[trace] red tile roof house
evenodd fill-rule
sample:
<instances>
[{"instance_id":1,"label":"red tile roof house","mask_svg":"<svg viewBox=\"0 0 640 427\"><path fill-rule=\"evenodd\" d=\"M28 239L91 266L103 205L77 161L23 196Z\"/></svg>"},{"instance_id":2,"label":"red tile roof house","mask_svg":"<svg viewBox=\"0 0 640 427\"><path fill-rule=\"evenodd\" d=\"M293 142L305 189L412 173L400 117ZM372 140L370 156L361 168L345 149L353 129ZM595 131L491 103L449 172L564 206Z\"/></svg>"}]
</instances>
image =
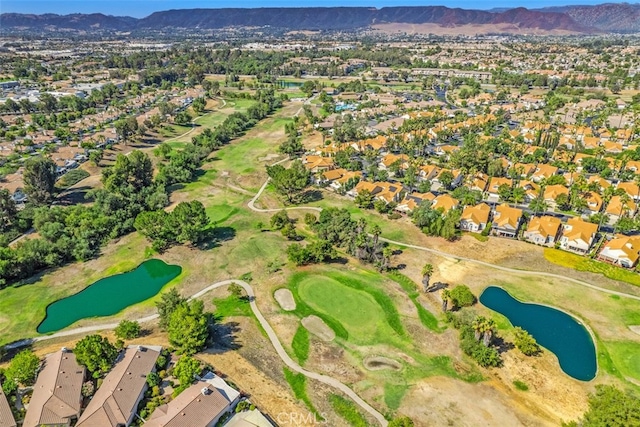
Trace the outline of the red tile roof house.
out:
<instances>
[{"instance_id":1,"label":"red tile roof house","mask_svg":"<svg viewBox=\"0 0 640 427\"><path fill-rule=\"evenodd\" d=\"M231 411L239 401L240 393L228 385L225 381L210 372L199 381L185 390L169 403L158 407L144 425L148 427L213 427L224 414Z\"/></svg>"},{"instance_id":2,"label":"red tile roof house","mask_svg":"<svg viewBox=\"0 0 640 427\"><path fill-rule=\"evenodd\" d=\"M47 356L33 388L33 394L27 409L26 415L22 427L57 426L69 426L75 423L80 414L82 403L81 390L85 375L85 368L78 364L73 353L63 348L57 352Z\"/></svg>"},{"instance_id":3,"label":"red tile roof house","mask_svg":"<svg viewBox=\"0 0 640 427\"><path fill-rule=\"evenodd\" d=\"M75 426L80 427L128 427L132 422L135 416L138 404L142 399L147 388L146 378L149 373L155 371L155 365L162 347L154 346L129 346L119 357L111 371L107 375Z\"/></svg>"},{"instance_id":4,"label":"red tile roof house","mask_svg":"<svg viewBox=\"0 0 640 427\"><path fill-rule=\"evenodd\" d=\"M11 408L5 394L0 385L0 427L16 427L17 425L14 418Z\"/></svg>"}]
</instances>

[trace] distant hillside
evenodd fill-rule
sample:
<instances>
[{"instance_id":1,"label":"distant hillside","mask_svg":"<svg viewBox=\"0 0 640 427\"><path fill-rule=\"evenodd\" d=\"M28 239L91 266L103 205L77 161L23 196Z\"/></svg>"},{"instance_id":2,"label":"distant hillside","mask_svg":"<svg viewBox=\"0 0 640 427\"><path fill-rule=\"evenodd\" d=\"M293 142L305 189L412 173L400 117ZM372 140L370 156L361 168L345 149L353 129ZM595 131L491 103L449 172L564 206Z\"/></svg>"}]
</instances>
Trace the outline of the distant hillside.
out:
<instances>
[{"instance_id":1,"label":"distant hillside","mask_svg":"<svg viewBox=\"0 0 640 427\"><path fill-rule=\"evenodd\" d=\"M92 14L75 14L67 15L47 14L39 15L27 14L5 13L0 16L0 28L28 28L44 30L48 28L53 29L69 29L87 31L94 29L123 30L128 30L135 26L139 19L128 17L118 17L110 16L98 13Z\"/></svg>"},{"instance_id":2,"label":"distant hillside","mask_svg":"<svg viewBox=\"0 0 640 427\"><path fill-rule=\"evenodd\" d=\"M627 33L631 33L640 32L640 4L616 3L609 3L592 6L566 6L540 9L541 12L554 12L566 14L578 23L586 27L596 28L604 32Z\"/></svg>"},{"instance_id":3,"label":"distant hillside","mask_svg":"<svg viewBox=\"0 0 640 427\"><path fill-rule=\"evenodd\" d=\"M14 30L31 31L63 30L68 29L82 31L130 31L156 29L187 28L215 29L233 27L268 27L287 30L351 30L390 24L427 25L431 27L454 28L458 26L475 27L496 25L496 30L518 33L554 34L569 33L590 33L602 31L619 31L613 24L616 16L631 13L620 7L640 12L635 6L623 5L603 5L596 8L569 7L565 10L531 10L520 8L501 11L488 11L452 8L437 6L369 8L363 7L335 7L323 8L187 9L156 12L142 19L108 16L102 14L46 15L0 14L0 26L5 32ZM619 18L625 23L621 32L633 27L633 19L626 16ZM588 14L600 16L598 18L585 18ZM640 25L637 18L634 25Z\"/></svg>"}]
</instances>

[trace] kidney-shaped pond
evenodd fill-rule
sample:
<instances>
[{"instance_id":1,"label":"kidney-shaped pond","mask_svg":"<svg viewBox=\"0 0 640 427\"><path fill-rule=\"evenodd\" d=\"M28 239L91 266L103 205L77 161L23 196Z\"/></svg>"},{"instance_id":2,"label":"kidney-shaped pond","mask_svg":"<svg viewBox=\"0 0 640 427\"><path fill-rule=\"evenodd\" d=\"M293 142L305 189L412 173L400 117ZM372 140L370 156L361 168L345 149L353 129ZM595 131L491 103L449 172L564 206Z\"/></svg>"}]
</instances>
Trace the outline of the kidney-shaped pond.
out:
<instances>
[{"instance_id":1,"label":"kidney-shaped pond","mask_svg":"<svg viewBox=\"0 0 640 427\"><path fill-rule=\"evenodd\" d=\"M570 376L579 380L588 381L595 377L597 370L597 363L594 343L587 329L573 317L559 310L546 306L518 301L502 288L491 286L484 290L479 299L481 303L487 307L504 315L514 326L518 326L528 331L536 340L539 344L555 354L558 358L561 369Z\"/></svg>"},{"instance_id":2,"label":"kidney-shaped pond","mask_svg":"<svg viewBox=\"0 0 640 427\"><path fill-rule=\"evenodd\" d=\"M45 317L36 330L40 333L48 333L62 329L81 319L99 316L107 316L115 314L127 307L145 300L157 294L163 286L180 274L182 270L181 266L167 264L161 260L153 259L144 262L135 269L126 273L110 276L97 281L78 293L54 302L47 307Z\"/></svg>"}]
</instances>

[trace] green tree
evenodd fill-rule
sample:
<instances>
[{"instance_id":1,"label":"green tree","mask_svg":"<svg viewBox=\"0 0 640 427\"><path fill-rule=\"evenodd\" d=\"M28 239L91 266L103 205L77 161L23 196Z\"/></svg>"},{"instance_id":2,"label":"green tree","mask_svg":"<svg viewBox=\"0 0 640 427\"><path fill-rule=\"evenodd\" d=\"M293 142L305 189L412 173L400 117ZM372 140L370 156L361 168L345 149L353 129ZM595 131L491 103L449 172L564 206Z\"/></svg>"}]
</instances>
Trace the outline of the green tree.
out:
<instances>
[{"instance_id":1,"label":"green tree","mask_svg":"<svg viewBox=\"0 0 640 427\"><path fill-rule=\"evenodd\" d=\"M459 308L470 306L476 302L476 298L471 291L468 286L464 285L458 285L449 291L449 295L451 303L454 307Z\"/></svg>"},{"instance_id":2,"label":"green tree","mask_svg":"<svg viewBox=\"0 0 640 427\"><path fill-rule=\"evenodd\" d=\"M23 350L16 354L11 361L11 363L5 373L5 376L8 380L13 381L17 384L21 384L25 386L30 386L34 384L37 372L40 365L40 360L32 351L27 349L28 350Z\"/></svg>"},{"instance_id":3,"label":"green tree","mask_svg":"<svg viewBox=\"0 0 640 427\"><path fill-rule=\"evenodd\" d=\"M201 366L200 362L196 359L192 357L188 356L182 356L177 362L173 370L173 374L180 382L180 387L191 384L195 380L195 376L201 374Z\"/></svg>"},{"instance_id":4,"label":"green tree","mask_svg":"<svg viewBox=\"0 0 640 427\"><path fill-rule=\"evenodd\" d=\"M172 314L178 306L184 304L187 300L181 296L175 288L174 288L162 294L160 300L156 302L156 306L159 317L159 326L161 330L167 330L169 323Z\"/></svg>"},{"instance_id":5,"label":"green tree","mask_svg":"<svg viewBox=\"0 0 640 427\"><path fill-rule=\"evenodd\" d=\"M56 165L52 160L46 157L40 156L26 160L23 178L26 193L30 202L37 205L49 204L53 197L55 187L56 175Z\"/></svg>"},{"instance_id":6,"label":"green tree","mask_svg":"<svg viewBox=\"0 0 640 427\"><path fill-rule=\"evenodd\" d=\"M85 366L94 378L98 378L103 374L107 373L111 368L116 359L118 352L115 346L109 342L107 338L97 334L93 334L85 337L77 343L74 352L78 363Z\"/></svg>"},{"instance_id":7,"label":"green tree","mask_svg":"<svg viewBox=\"0 0 640 427\"><path fill-rule=\"evenodd\" d=\"M304 166L300 160L295 160L289 168L285 168L281 165L267 166L267 173L270 178L273 185L277 192L285 197L289 203L294 203L306 188L310 181L310 172Z\"/></svg>"},{"instance_id":8,"label":"green tree","mask_svg":"<svg viewBox=\"0 0 640 427\"><path fill-rule=\"evenodd\" d=\"M640 425L640 399L629 392L625 392L612 385L596 385L596 392L589 395L589 408L579 423L573 422L562 425L569 426L593 427L614 426L636 427Z\"/></svg>"},{"instance_id":9,"label":"green tree","mask_svg":"<svg viewBox=\"0 0 640 427\"><path fill-rule=\"evenodd\" d=\"M532 356L537 354L540 352L540 348L536 341L534 337L532 336L525 330L520 327L516 327L514 330L514 337L515 335L514 343L517 348L524 354L528 356Z\"/></svg>"},{"instance_id":10,"label":"green tree","mask_svg":"<svg viewBox=\"0 0 640 427\"><path fill-rule=\"evenodd\" d=\"M17 208L15 203L7 189L0 189L0 231L4 231L15 222L17 215Z\"/></svg>"},{"instance_id":11,"label":"green tree","mask_svg":"<svg viewBox=\"0 0 640 427\"><path fill-rule=\"evenodd\" d=\"M189 303L187 302L178 305L171 315L168 324L169 341L179 354L192 355L203 349L209 336L210 316L204 312L204 306L202 301L195 300Z\"/></svg>"},{"instance_id":12,"label":"green tree","mask_svg":"<svg viewBox=\"0 0 640 427\"><path fill-rule=\"evenodd\" d=\"M365 189L359 191L354 200L357 206L364 209L372 209L374 201L374 197L369 190Z\"/></svg>"},{"instance_id":13,"label":"green tree","mask_svg":"<svg viewBox=\"0 0 640 427\"><path fill-rule=\"evenodd\" d=\"M423 288L426 293L429 287L430 283L430 279L434 271L434 268L432 264L428 263L426 263L423 267L421 272L422 276L422 278Z\"/></svg>"},{"instance_id":14,"label":"green tree","mask_svg":"<svg viewBox=\"0 0 640 427\"><path fill-rule=\"evenodd\" d=\"M115 334L117 338L124 340L130 340L136 338L140 336L141 330L140 324L136 321L131 321L126 319L121 321L115 329Z\"/></svg>"},{"instance_id":15,"label":"green tree","mask_svg":"<svg viewBox=\"0 0 640 427\"><path fill-rule=\"evenodd\" d=\"M206 101L203 97L199 97L195 99L194 99L191 105L193 109L197 114L201 114L205 111L206 105Z\"/></svg>"},{"instance_id":16,"label":"green tree","mask_svg":"<svg viewBox=\"0 0 640 427\"><path fill-rule=\"evenodd\" d=\"M176 114L174 121L177 124L181 126L185 126L189 125L192 119L192 118L186 110L183 110Z\"/></svg>"},{"instance_id":17,"label":"green tree","mask_svg":"<svg viewBox=\"0 0 640 427\"><path fill-rule=\"evenodd\" d=\"M171 222L176 232L176 241L182 244L186 243L195 244L199 242L204 236L208 227L209 220L205 210L204 205L199 201L195 200L190 202L180 202L171 213Z\"/></svg>"},{"instance_id":18,"label":"green tree","mask_svg":"<svg viewBox=\"0 0 640 427\"><path fill-rule=\"evenodd\" d=\"M117 120L114 125L116 131L116 135L126 144L129 140L131 136L133 136L138 129L138 123L136 117L132 116L123 119Z\"/></svg>"},{"instance_id":19,"label":"green tree","mask_svg":"<svg viewBox=\"0 0 640 427\"><path fill-rule=\"evenodd\" d=\"M146 381L149 387L152 387L160 385L162 381L158 373L154 372L150 372L146 377Z\"/></svg>"},{"instance_id":20,"label":"green tree","mask_svg":"<svg viewBox=\"0 0 640 427\"><path fill-rule=\"evenodd\" d=\"M283 210L277 212L271 217L270 222L271 228L275 230L279 230L283 228L286 224L291 223L291 219L288 216L287 212L283 208Z\"/></svg>"}]
</instances>

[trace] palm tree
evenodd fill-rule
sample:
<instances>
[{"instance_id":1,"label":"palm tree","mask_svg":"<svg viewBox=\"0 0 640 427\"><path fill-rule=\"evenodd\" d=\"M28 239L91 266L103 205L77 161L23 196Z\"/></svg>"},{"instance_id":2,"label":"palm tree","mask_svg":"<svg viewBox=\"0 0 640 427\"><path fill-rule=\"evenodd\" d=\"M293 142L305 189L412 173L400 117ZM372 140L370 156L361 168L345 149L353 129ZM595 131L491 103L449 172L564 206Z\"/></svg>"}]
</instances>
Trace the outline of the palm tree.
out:
<instances>
[{"instance_id":1,"label":"palm tree","mask_svg":"<svg viewBox=\"0 0 640 427\"><path fill-rule=\"evenodd\" d=\"M443 289L441 293L442 303L442 308L443 312L446 312L448 307L448 303L450 299L450 291L447 289Z\"/></svg>"},{"instance_id":2,"label":"palm tree","mask_svg":"<svg viewBox=\"0 0 640 427\"><path fill-rule=\"evenodd\" d=\"M430 283L430 278L434 271L434 268L432 264L428 263L426 263L423 267L421 273L423 277L422 278L423 288L425 293L426 293L429 287Z\"/></svg>"},{"instance_id":3,"label":"palm tree","mask_svg":"<svg viewBox=\"0 0 640 427\"><path fill-rule=\"evenodd\" d=\"M489 346L492 340L495 333L496 328L497 330L497 325L493 319L485 319L484 325L483 340L483 344L487 347Z\"/></svg>"},{"instance_id":4,"label":"palm tree","mask_svg":"<svg viewBox=\"0 0 640 427\"><path fill-rule=\"evenodd\" d=\"M474 332L474 336L477 342L478 341L479 341L484 332L485 328L485 324L487 320L486 318L482 316L477 316L473 321L471 325L472 328Z\"/></svg>"}]
</instances>

